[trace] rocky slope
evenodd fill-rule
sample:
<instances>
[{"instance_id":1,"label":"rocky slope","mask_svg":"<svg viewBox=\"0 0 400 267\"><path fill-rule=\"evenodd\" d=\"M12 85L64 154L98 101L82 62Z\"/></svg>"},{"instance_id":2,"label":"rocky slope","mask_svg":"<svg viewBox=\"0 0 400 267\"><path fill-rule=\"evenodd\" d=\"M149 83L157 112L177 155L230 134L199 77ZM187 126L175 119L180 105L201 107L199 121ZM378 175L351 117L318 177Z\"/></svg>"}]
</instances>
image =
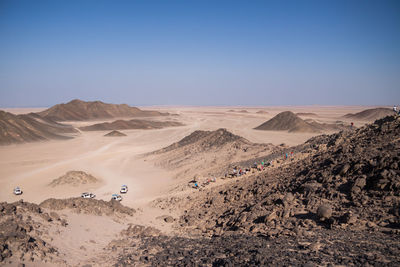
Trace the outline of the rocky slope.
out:
<instances>
[{"instance_id":1,"label":"rocky slope","mask_svg":"<svg viewBox=\"0 0 400 267\"><path fill-rule=\"evenodd\" d=\"M56 121L79 121L99 119L107 119L119 117L141 117L158 116L169 115L166 113L161 113L157 111L143 111L138 108L134 107L124 104L110 104L104 103L100 101L92 101L87 102L76 99L64 104L58 104L48 109L38 113L40 116Z\"/></svg>"},{"instance_id":2,"label":"rocky slope","mask_svg":"<svg viewBox=\"0 0 400 267\"><path fill-rule=\"evenodd\" d=\"M376 108L372 109L368 109L354 114L350 113L343 116L344 118L358 120L372 121L383 118L383 117L393 115L394 113L391 109L385 108Z\"/></svg>"},{"instance_id":3,"label":"rocky slope","mask_svg":"<svg viewBox=\"0 0 400 267\"><path fill-rule=\"evenodd\" d=\"M317 137L308 141L309 156L302 160L296 161L279 168L272 168L221 186L180 199L173 204L187 207L177 224L192 238L160 236L149 238L142 241L140 246L134 251L121 252L119 265L125 265L130 259L153 265L165 264L176 265L239 265L252 266L269 264L276 265L304 266L353 265L396 266L400 264L400 171L398 163L400 158L400 117L390 116L351 132L345 132Z\"/></svg>"},{"instance_id":4,"label":"rocky slope","mask_svg":"<svg viewBox=\"0 0 400 267\"><path fill-rule=\"evenodd\" d=\"M0 145L4 145L16 143L39 141L54 139L67 139L71 138L68 134L76 133L79 131L68 125L61 124L46 118L43 118L34 113L18 115L6 112L0 110Z\"/></svg>"},{"instance_id":5,"label":"rocky slope","mask_svg":"<svg viewBox=\"0 0 400 267\"><path fill-rule=\"evenodd\" d=\"M37 261L46 262L50 261L54 264L62 264L65 262L59 258L57 248L42 239L48 236L48 231L51 226L65 227L69 224L55 212L48 213L42 210L38 205L21 201L13 203L0 203L0 264L4 264L11 261L22 262L35 262Z\"/></svg>"},{"instance_id":6,"label":"rocky slope","mask_svg":"<svg viewBox=\"0 0 400 267\"><path fill-rule=\"evenodd\" d=\"M196 131L185 137L181 140L167 147L150 154L150 159L154 161L159 166L179 172L176 177L184 177L191 179L195 176L200 176L221 175L229 164L237 161L240 159L247 159L256 157L260 154L264 154L279 150L281 149L271 144L258 144L252 143L242 137L236 135L224 129L220 129L213 131Z\"/></svg>"}]
</instances>

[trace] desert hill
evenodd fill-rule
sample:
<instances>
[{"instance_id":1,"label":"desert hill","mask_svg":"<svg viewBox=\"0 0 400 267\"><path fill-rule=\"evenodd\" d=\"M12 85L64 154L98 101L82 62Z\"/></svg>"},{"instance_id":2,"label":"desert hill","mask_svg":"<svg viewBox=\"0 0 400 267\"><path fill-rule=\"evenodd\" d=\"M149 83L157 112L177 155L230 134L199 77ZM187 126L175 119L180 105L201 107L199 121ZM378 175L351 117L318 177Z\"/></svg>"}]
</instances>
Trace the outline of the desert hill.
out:
<instances>
[{"instance_id":1,"label":"desert hill","mask_svg":"<svg viewBox=\"0 0 400 267\"><path fill-rule=\"evenodd\" d=\"M280 113L271 119L255 128L253 129L260 130L285 131L294 132L318 132L321 130L316 127L306 122L290 111L286 111Z\"/></svg>"},{"instance_id":2,"label":"desert hill","mask_svg":"<svg viewBox=\"0 0 400 267\"><path fill-rule=\"evenodd\" d=\"M259 114L268 114L268 112L263 110L260 110L255 113Z\"/></svg>"},{"instance_id":3,"label":"desert hill","mask_svg":"<svg viewBox=\"0 0 400 267\"><path fill-rule=\"evenodd\" d=\"M90 174L86 173L82 171L68 171L66 174L60 177L53 180L49 185L49 186L53 187L65 185L72 186L78 186L86 184L94 184L100 182L100 180Z\"/></svg>"},{"instance_id":4,"label":"desert hill","mask_svg":"<svg viewBox=\"0 0 400 267\"><path fill-rule=\"evenodd\" d=\"M15 143L29 142L42 140L57 139L67 139L72 138L63 134L77 133L77 130L70 126L55 122L47 118L43 118L36 114L32 113L28 114L16 115L8 112L0 111L0 145L3 145Z\"/></svg>"},{"instance_id":5,"label":"desert hill","mask_svg":"<svg viewBox=\"0 0 400 267\"><path fill-rule=\"evenodd\" d=\"M124 104L109 104L98 101L87 102L76 99L69 102L65 104L58 104L48 109L38 113L41 116L56 121L79 121L99 119L107 119L119 117L143 117L158 116L169 115L166 113L161 113L157 111L143 111L138 108L134 107Z\"/></svg>"},{"instance_id":6,"label":"desert hill","mask_svg":"<svg viewBox=\"0 0 400 267\"><path fill-rule=\"evenodd\" d=\"M382 118L386 116L393 115L394 113L391 109L385 108L375 108L373 109L368 109L354 114L350 113L343 116L344 118L351 119L360 120L373 121Z\"/></svg>"},{"instance_id":7,"label":"desert hill","mask_svg":"<svg viewBox=\"0 0 400 267\"><path fill-rule=\"evenodd\" d=\"M225 172L226 167L231 163L242 159L253 158L260 155L281 149L271 144L258 144L252 143L246 139L230 132L225 129L219 129L214 131L196 131L185 137L179 141L163 149L151 153L153 159L157 165L174 170L178 172L177 177L187 177L191 178L196 175L200 176L209 174L220 175Z\"/></svg>"},{"instance_id":8,"label":"desert hill","mask_svg":"<svg viewBox=\"0 0 400 267\"><path fill-rule=\"evenodd\" d=\"M127 136L127 135L119 131L114 130L110 132L104 135L104 136L109 137L120 137Z\"/></svg>"},{"instance_id":9,"label":"desert hill","mask_svg":"<svg viewBox=\"0 0 400 267\"><path fill-rule=\"evenodd\" d=\"M108 122L95 124L93 125L81 127L78 129L85 131L93 131L112 130L116 130L139 129L159 129L167 127L183 126L183 124L178 122L172 121L160 121L140 120L134 119L129 121L125 120L118 120L110 123Z\"/></svg>"},{"instance_id":10,"label":"desert hill","mask_svg":"<svg viewBox=\"0 0 400 267\"><path fill-rule=\"evenodd\" d=\"M286 111L278 114L276 116L253 129L260 130L282 131L295 132L299 132L303 133L305 132L316 133L326 131L346 130L351 128L340 123L335 124L319 123L313 120L303 120L297 115L290 111Z\"/></svg>"}]
</instances>

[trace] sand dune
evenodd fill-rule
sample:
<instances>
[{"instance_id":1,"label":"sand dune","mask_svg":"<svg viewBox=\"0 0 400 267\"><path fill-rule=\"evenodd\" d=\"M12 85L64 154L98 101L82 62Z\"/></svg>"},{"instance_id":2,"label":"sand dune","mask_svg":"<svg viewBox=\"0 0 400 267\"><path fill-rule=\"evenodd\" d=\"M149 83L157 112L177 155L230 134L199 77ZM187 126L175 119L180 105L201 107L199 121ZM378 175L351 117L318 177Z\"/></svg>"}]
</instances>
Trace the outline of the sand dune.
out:
<instances>
[{"instance_id":1,"label":"sand dune","mask_svg":"<svg viewBox=\"0 0 400 267\"><path fill-rule=\"evenodd\" d=\"M0 111L0 145L44 140L55 139L68 139L72 137L65 135L78 132L73 127L55 122L47 118L43 118L38 115L33 113L27 114L15 115L11 113Z\"/></svg>"},{"instance_id":2,"label":"sand dune","mask_svg":"<svg viewBox=\"0 0 400 267\"><path fill-rule=\"evenodd\" d=\"M165 113L161 113L157 111L145 111L135 107L131 107L125 104L109 104L99 101L87 102L76 99L69 102L65 104L59 104L52 107L48 109L38 113L42 117L51 119L57 121L78 121L100 119L106 119L120 117L143 117L158 116L169 115Z\"/></svg>"}]
</instances>

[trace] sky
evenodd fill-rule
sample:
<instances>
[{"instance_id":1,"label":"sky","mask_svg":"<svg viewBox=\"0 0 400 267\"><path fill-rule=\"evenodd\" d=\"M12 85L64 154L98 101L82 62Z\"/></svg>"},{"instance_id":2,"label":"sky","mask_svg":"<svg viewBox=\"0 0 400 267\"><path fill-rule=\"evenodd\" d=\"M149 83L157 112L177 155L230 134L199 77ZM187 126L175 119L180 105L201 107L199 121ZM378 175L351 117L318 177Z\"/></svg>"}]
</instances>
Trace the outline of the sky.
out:
<instances>
[{"instance_id":1,"label":"sky","mask_svg":"<svg viewBox=\"0 0 400 267\"><path fill-rule=\"evenodd\" d=\"M400 105L400 1L378 0L335 0L223 1L129 0L47 0L0 0L0 107L45 107L79 98L86 101L99 100L110 103L125 103L138 106L157 105L240 105L247 106L290 105Z\"/></svg>"}]
</instances>

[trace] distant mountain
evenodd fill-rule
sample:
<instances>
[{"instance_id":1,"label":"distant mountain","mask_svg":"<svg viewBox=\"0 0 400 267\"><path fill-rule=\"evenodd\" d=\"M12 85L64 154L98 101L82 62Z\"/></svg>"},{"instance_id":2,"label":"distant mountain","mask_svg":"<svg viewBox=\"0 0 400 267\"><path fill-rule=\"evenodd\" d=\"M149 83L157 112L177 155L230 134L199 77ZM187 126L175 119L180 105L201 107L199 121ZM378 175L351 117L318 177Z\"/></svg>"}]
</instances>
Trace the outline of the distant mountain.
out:
<instances>
[{"instance_id":1,"label":"distant mountain","mask_svg":"<svg viewBox=\"0 0 400 267\"><path fill-rule=\"evenodd\" d=\"M394 114L393 110L386 108L376 108L372 109L368 109L354 114L350 113L343 116L345 118L359 120L363 120L372 121Z\"/></svg>"},{"instance_id":2,"label":"distant mountain","mask_svg":"<svg viewBox=\"0 0 400 267\"><path fill-rule=\"evenodd\" d=\"M172 121L160 121L140 120L135 119L131 120L119 120L111 122L100 123L88 126L78 128L83 131L93 131L112 130L116 130L139 129L159 129L167 127L182 126L184 125L178 122Z\"/></svg>"},{"instance_id":3,"label":"distant mountain","mask_svg":"<svg viewBox=\"0 0 400 267\"><path fill-rule=\"evenodd\" d=\"M79 132L71 126L58 123L46 118L44 118L34 113L18 115L3 111L0 111L0 145L4 145L16 143L29 142L53 139L68 139L72 137L64 136L64 134Z\"/></svg>"},{"instance_id":4,"label":"distant mountain","mask_svg":"<svg viewBox=\"0 0 400 267\"><path fill-rule=\"evenodd\" d=\"M265 122L254 129L259 130L282 131L295 132L305 132L316 133L324 131L328 131L345 130L351 128L342 124L333 124L319 123L315 121L311 120L306 121L298 117L297 115L290 111L286 111L280 113L271 119Z\"/></svg>"},{"instance_id":5,"label":"distant mountain","mask_svg":"<svg viewBox=\"0 0 400 267\"><path fill-rule=\"evenodd\" d=\"M38 113L40 116L56 121L79 121L99 119L107 119L121 117L138 117L161 116L168 115L168 113L163 113L156 111L143 111L138 108L134 107L124 104L109 104L98 101L87 102L76 99L69 102L65 104L58 104L48 109Z\"/></svg>"}]
</instances>

